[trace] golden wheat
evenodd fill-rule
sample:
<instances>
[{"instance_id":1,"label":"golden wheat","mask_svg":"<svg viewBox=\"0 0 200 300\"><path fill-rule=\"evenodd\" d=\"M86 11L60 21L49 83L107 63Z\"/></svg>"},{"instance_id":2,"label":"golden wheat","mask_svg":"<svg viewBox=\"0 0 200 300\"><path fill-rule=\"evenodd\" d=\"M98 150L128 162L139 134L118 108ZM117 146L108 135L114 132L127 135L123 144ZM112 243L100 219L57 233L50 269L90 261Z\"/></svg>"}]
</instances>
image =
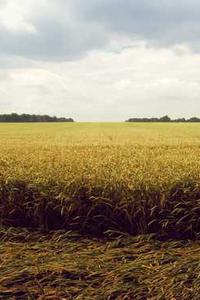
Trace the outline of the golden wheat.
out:
<instances>
[{"instance_id":1,"label":"golden wheat","mask_svg":"<svg viewBox=\"0 0 200 300\"><path fill-rule=\"evenodd\" d=\"M145 124L111 123L77 123L73 124L0 124L0 176L1 188L0 195L1 217L3 223L18 226L24 226L39 227L45 230L63 228L81 230L97 234L110 229L129 232L133 234L154 233L158 231L160 235L191 236L197 236L200 232L198 215L200 208L200 163L199 159L200 149L200 143L199 124Z\"/></svg>"}]
</instances>

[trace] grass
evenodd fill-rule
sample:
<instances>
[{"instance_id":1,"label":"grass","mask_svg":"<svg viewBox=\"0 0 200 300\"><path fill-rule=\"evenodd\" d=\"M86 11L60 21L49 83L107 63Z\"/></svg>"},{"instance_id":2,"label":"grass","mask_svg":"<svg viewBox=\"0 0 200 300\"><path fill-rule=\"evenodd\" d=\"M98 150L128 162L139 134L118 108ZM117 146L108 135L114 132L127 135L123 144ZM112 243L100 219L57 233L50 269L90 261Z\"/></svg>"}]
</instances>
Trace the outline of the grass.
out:
<instances>
[{"instance_id":1,"label":"grass","mask_svg":"<svg viewBox=\"0 0 200 300\"><path fill-rule=\"evenodd\" d=\"M0 239L1 243L0 280L0 299L75 299L198 299L199 287L199 261L200 207L200 124L166 124L105 123L41 124L0 124L0 218L1 222ZM130 254L130 259L126 259L126 253ZM71 259L77 252L76 259Z\"/></svg>"}]
</instances>

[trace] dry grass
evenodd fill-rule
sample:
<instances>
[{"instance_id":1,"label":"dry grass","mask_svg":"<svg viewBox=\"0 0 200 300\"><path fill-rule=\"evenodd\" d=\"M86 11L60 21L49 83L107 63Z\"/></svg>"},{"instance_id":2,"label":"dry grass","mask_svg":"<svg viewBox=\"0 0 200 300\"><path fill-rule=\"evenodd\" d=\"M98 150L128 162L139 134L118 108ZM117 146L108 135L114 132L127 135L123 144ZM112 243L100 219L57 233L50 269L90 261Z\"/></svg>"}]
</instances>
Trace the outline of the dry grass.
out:
<instances>
[{"instance_id":1,"label":"dry grass","mask_svg":"<svg viewBox=\"0 0 200 300\"><path fill-rule=\"evenodd\" d=\"M108 239L100 240L82 237L69 232L58 232L45 236L35 233L27 237L27 232L10 229L9 233L4 233L2 228L2 239L0 246L1 263L0 268L1 273L0 282L0 299L78 299L94 299L101 300L108 299L131 300L156 299L198 300L200 291L199 265L200 253L200 242L193 242L169 241L164 243L149 239L145 236L132 237L122 236L117 239Z\"/></svg>"}]
</instances>

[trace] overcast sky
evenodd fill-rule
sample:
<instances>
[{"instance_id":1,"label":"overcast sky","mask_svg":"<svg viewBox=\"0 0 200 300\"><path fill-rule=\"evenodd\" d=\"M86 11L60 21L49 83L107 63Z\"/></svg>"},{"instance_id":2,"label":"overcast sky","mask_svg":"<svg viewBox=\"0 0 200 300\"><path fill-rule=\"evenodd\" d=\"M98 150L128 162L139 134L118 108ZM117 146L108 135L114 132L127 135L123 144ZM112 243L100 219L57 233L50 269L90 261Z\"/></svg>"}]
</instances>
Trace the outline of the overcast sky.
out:
<instances>
[{"instance_id":1,"label":"overcast sky","mask_svg":"<svg viewBox=\"0 0 200 300\"><path fill-rule=\"evenodd\" d=\"M130 117L144 117L161 116L168 113L171 117L183 117L200 116L200 0L0 0L0 113L35 113L71 117L78 121L123 121Z\"/></svg>"}]
</instances>

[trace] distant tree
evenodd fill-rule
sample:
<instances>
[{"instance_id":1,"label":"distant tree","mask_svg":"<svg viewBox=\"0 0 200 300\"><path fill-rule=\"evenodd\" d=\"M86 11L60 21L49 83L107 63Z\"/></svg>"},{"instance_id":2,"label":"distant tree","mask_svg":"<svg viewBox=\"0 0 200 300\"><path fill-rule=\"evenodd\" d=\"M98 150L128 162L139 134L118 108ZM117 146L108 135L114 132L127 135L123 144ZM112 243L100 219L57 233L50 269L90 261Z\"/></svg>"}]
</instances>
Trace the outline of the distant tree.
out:
<instances>
[{"instance_id":1,"label":"distant tree","mask_svg":"<svg viewBox=\"0 0 200 300\"><path fill-rule=\"evenodd\" d=\"M200 119L196 117L193 117L189 119L188 118L187 122L200 122Z\"/></svg>"},{"instance_id":2,"label":"distant tree","mask_svg":"<svg viewBox=\"0 0 200 300\"><path fill-rule=\"evenodd\" d=\"M166 115L166 116L161 117L159 120L161 122L170 122L171 121L170 117Z\"/></svg>"},{"instance_id":3,"label":"distant tree","mask_svg":"<svg viewBox=\"0 0 200 300\"><path fill-rule=\"evenodd\" d=\"M184 118L179 118L171 121L175 122L186 122L186 119Z\"/></svg>"},{"instance_id":4,"label":"distant tree","mask_svg":"<svg viewBox=\"0 0 200 300\"><path fill-rule=\"evenodd\" d=\"M181 118L176 119L172 119L168 116L166 115L160 118L131 118L126 121L127 122L200 122L200 118L194 117L193 117L189 119Z\"/></svg>"},{"instance_id":5,"label":"distant tree","mask_svg":"<svg viewBox=\"0 0 200 300\"><path fill-rule=\"evenodd\" d=\"M21 114L21 115L14 113L10 113L12 114L0 114L0 122L73 122L75 121L71 118L63 118L65 117L58 118L55 116L52 117L48 115L37 115Z\"/></svg>"}]
</instances>

